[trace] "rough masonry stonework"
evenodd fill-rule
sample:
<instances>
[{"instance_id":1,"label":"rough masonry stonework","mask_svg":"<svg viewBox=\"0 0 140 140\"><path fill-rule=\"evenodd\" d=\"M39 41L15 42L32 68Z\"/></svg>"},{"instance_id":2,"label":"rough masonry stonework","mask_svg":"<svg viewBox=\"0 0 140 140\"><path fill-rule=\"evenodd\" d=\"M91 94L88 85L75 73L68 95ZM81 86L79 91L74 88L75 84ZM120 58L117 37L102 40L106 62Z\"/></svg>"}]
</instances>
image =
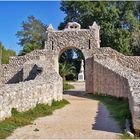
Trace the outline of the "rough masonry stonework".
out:
<instances>
[{"instance_id":1,"label":"rough masonry stonework","mask_svg":"<svg viewBox=\"0 0 140 140\"><path fill-rule=\"evenodd\" d=\"M25 111L36 106L36 104L41 103L45 103L51 105L52 101L55 100L55 101L63 99L62 98L62 92L63 94L62 88L63 90L62 83L62 79L54 69L49 61L42 61L36 60L38 61L33 60L28 62L23 65L23 68L25 76L23 77L26 77L24 82L20 82L15 84L5 84L0 86L0 119L3 119L7 117L11 116L11 110L12 108L16 108L20 111Z\"/></svg>"},{"instance_id":2,"label":"rough masonry stonework","mask_svg":"<svg viewBox=\"0 0 140 140\"><path fill-rule=\"evenodd\" d=\"M52 25L49 25L46 32L46 40L45 45L43 50L36 50L24 56L16 57L11 57L9 64L5 65L0 65L0 120L11 115L11 108L15 107L16 108L21 111L23 111L33 107L38 103L47 103L51 104L52 100L62 100L62 79L59 74L59 65L58 61L60 56L66 49L75 48L81 50L85 58L85 71L86 93L95 93L114 96L119 97L127 98L129 101L129 107L132 115L132 119L133 127L137 133L140 133L140 56L126 56L108 47L100 48L100 39L99 35L100 27L94 21L93 25L89 26L89 29L81 29L78 23L69 23L65 29L60 31L55 30Z\"/></svg>"}]
</instances>

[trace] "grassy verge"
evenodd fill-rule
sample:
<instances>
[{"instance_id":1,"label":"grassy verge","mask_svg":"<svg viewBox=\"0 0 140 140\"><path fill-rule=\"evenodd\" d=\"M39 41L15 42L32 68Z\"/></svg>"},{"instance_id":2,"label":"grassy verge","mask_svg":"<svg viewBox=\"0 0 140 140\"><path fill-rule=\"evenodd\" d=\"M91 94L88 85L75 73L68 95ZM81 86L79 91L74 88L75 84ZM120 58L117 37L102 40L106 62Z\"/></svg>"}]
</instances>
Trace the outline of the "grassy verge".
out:
<instances>
[{"instance_id":1,"label":"grassy verge","mask_svg":"<svg viewBox=\"0 0 140 140\"><path fill-rule=\"evenodd\" d=\"M75 87L74 86L70 84L65 81L63 84L63 90L65 90L74 89Z\"/></svg>"},{"instance_id":2,"label":"grassy verge","mask_svg":"<svg viewBox=\"0 0 140 140\"><path fill-rule=\"evenodd\" d=\"M131 113L130 113L128 101L121 98L118 98L110 96L106 96L94 94L89 94L89 98L90 97L93 99L98 100L105 104L113 118L118 122L119 126L123 129L125 128L125 120L127 119L131 120ZM123 135L119 138L124 139L140 139L140 137L136 135L135 134L134 138L130 137L126 132L123 132Z\"/></svg>"},{"instance_id":3,"label":"grassy verge","mask_svg":"<svg viewBox=\"0 0 140 140\"><path fill-rule=\"evenodd\" d=\"M93 99L101 101L104 105L105 104L110 113L114 119L118 122L119 126L123 129L125 128L125 123L126 119L132 120L131 119L131 113L130 113L128 101L121 98L118 98L110 96L106 96L94 94L89 94L89 97ZM122 139L133 139L124 132L122 136L119 137Z\"/></svg>"},{"instance_id":4,"label":"grassy verge","mask_svg":"<svg viewBox=\"0 0 140 140\"><path fill-rule=\"evenodd\" d=\"M113 118L116 120L121 128L125 128L125 120L127 119L131 120L131 114L129 110L129 108L128 101L121 98L118 98L110 96L105 96L94 94L90 94L89 96L94 99L97 100L98 100L105 104Z\"/></svg>"},{"instance_id":5,"label":"grassy verge","mask_svg":"<svg viewBox=\"0 0 140 140\"><path fill-rule=\"evenodd\" d=\"M121 98L118 98L110 96L106 96L94 94L89 94L89 98L90 97L93 99L98 100L105 104L110 113L114 119L118 122L119 126L123 129L125 128L125 123L126 119L132 120L131 119L131 113L130 113L128 101ZM119 137L122 139L132 139L129 135L124 132L122 136Z\"/></svg>"},{"instance_id":6,"label":"grassy verge","mask_svg":"<svg viewBox=\"0 0 140 140\"><path fill-rule=\"evenodd\" d=\"M12 110L12 116L0 122L0 139L3 139L9 136L16 128L27 125L32 123L32 121L39 117L42 117L47 115L51 115L53 112L55 110L63 107L67 104L69 104L69 102L63 99L62 101L54 101L51 106L50 106L46 104L37 104L35 108L29 110L24 112L18 112L14 107Z\"/></svg>"},{"instance_id":7,"label":"grassy verge","mask_svg":"<svg viewBox=\"0 0 140 140\"><path fill-rule=\"evenodd\" d=\"M125 131L122 136L119 137L122 139L135 139L137 138L133 138L129 136Z\"/></svg>"}]
</instances>

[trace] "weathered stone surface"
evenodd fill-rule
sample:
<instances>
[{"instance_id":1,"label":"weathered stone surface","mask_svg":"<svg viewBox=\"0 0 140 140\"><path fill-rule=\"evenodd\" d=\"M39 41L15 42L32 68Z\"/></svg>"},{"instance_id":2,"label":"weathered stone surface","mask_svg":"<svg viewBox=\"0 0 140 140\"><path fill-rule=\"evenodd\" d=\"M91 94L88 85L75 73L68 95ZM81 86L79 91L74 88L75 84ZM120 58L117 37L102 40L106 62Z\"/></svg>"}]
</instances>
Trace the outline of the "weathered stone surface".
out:
<instances>
[{"instance_id":1,"label":"weathered stone surface","mask_svg":"<svg viewBox=\"0 0 140 140\"><path fill-rule=\"evenodd\" d=\"M117 61L109 58L102 55L96 55L92 58L93 60L93 92L95 92L99 94L109 95L119 97L129 98L129 106L132 116L132 120L134 129L138 132L140 133L140 74L135 71L122 65Z\"/></svg>"},{"instance_id":2,"label":"weathered stone surface","mask_svg":"<svg viewBox=\"0 0 140 140\"><path fill-rule=\"evenodd\" d=\"M13 107L18 109L20 111L24 111L34 107L39 103L48 103L50 106L53 100L61 100L62 98L63 89L62 84L62 79L54 69L49 61L41 61L37 60L39 61L31 61L27 63L25 63L23 69L26 76L25 75L25 77L30 75L30 74L34 74L32 73L31 72L35 65L43 68L43 71L37 75L33 75L34 79L35 80L30 79L28 81L22 82L15 84L6 84L0 87L0 101L1 99L0 106L0 120L11 115L11 110Z\"/></svg>"},{"instance_id":3,"label":"weathered stone surface","mask_svg":"<svg viewBox=\"0 0 140 140\"><path fill-rule=\"evenodd\" d=\"M23 72L22 68L24 63L31 60L39 60L44 59L48 60L52 63L54 63L54 58L53 60L54 53L53 53L48 50L36 50L32 52L27 54L28 55L16 57L12 57L9 62L9 64L2 64L0 67L0 84L11 83L15 83L22 82L23 80Z\"/></svg>"},{"instance_id":4,"label":"weathered stone surface","mask_svg":"<svg viewBox=\"0 0 140 140\"><path fill-rule=\"evenodd\" d=\"M67 30L61 31L47 32L47 38L45 46L45 49L51 50L55 52L58 52L60 56L64 51L65 50L69 48L73 48L73 47L77 48L81 50L87 49L88 50L92 50L92 49L100 47L99 45L100 41L99 36L96 36L96 30L92 29L81 29L79 30Z\"/></svg>"}]
</instances>

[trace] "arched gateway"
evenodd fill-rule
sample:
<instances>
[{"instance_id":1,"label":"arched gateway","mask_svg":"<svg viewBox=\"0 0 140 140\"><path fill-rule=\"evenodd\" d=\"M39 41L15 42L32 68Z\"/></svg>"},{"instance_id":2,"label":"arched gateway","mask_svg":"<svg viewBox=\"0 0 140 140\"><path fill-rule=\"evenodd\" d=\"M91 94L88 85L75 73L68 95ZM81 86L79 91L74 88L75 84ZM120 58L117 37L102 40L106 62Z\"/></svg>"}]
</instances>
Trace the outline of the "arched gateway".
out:
<instances>
[{"instance_id":1,"label":"arched gateway","mask_svg":"<svg viewBox=\"0 0 140 140\"><path fill-rule=\"evenodd\" d=\"M97 25L95 21L92 26L89 26L89 29L80 29L80 24L79 24L75 22L71 22L69 23L68 23L65 29L60 31L55 31L52 26L53 25L49 25L47 29L46 41L45 45L45 49L50 50L55 54L55 57L57 70L59 69L58 64L58 60L60 55L66 50L72 48L76 48L82 51L83 54L85 58L85 74L86 88L86 92L93 92L93 87L91 83L93 82L91 70L92 65L89 61L88 63L90 56L91 58L91 52L96 48L100 48L100 39L99 34L100 26Z\"/></svg>"},{"instance_id":2,"label":"arched gateway","mask_svg":"<svg viewBox=\"0 0 140 140\"><path fill-rule=\"evenodd\" d=\"M24 56L10 58L9 64L5 65L0 65L0 105L0 120L5 118L11 115L11 109L14 107L20 111L24 111L35 106L38 103L47 103L51 104L52 100L62 100L62 79L58 72L58 58L66 49L71 48L75 48L79 49L83 52L85 59L85 70L86 92L91 93L95 93L114 96L119 97L127 98L129 101L129 107L131 111L132 117L133 127L136 132L140 134L140 57L136 56L126 56L108 47L100 48L100 42L99 33L100 27L94 22L92 26L89 26L89 29L81 29L80 24L73 22L68 24L64 30L56 31L53 28L50 24L47 29L45 46L43 50L36 50Z\"/></svg>"}]
</instances>

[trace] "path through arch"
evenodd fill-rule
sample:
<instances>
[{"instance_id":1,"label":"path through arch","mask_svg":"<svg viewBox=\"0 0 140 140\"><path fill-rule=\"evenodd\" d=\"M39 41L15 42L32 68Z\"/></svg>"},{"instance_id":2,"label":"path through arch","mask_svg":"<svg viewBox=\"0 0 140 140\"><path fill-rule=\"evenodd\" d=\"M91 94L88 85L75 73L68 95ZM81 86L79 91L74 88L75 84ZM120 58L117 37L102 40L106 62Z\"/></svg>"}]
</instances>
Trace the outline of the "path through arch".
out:
<instances>
[{"instance_id":1,"label":"path through arch","mask_svg":"<svg viewBox=\"0 0 140 140\"><path fill-rule=\"evenodd\" d=\"M79 49L75 47L66 47L66 48L61 50L59 54L58 60L59 64L59 73L60 75L63 79L63 83L67 83L69 81L73 81L86 82L85 71L85 57L83 52ZM85 92L85 83L83 88L84 90ZM64 86L67 84L63 84ZM80 73L80 77L79 75ZM81 76L81 80L80 78ZM65 91L65 88L64 89Z\"/></svg>"}]
</instances>

